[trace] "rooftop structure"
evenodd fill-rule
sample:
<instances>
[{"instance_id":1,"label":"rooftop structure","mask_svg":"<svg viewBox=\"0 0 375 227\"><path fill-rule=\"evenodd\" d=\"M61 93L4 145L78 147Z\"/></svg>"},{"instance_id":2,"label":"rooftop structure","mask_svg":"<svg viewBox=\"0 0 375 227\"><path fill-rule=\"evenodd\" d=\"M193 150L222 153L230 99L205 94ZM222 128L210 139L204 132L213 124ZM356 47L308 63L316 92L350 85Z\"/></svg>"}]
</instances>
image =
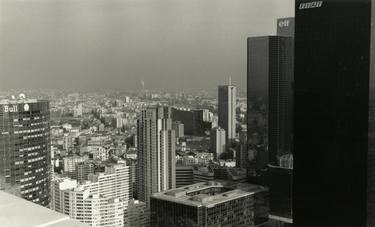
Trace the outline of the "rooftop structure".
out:
<instances>
[{"instance_id":1,"label":"rooftop structure","mask_svg":"<svg viewBox=\"0 0 375 227\"><path fill-rule=\"evenodd\" d=\"M151 225L154 226L244 226L257 226L264 224L268 221L268 189L262 186L240 183L235 184L225 181L208 181L153 194L151 198Z\"/></svg>"},{"instance_id":2,"label":"rooftop structure","mask_svg":"<svg viewBox=\"0 0 375 227\"><path fill-rule=\"evenodd\" d=\"M206 206L208 207L220 203L235 199L241 197L254 194L258 192L267 191L268 189L262 186L242 183L236 184L232 184L228 182L224 181L210 181L206 182L202 182L179 188L169 190L153 194L152 197L155 198L188 205L193 206Z\"/></svg>"}]
</instances>

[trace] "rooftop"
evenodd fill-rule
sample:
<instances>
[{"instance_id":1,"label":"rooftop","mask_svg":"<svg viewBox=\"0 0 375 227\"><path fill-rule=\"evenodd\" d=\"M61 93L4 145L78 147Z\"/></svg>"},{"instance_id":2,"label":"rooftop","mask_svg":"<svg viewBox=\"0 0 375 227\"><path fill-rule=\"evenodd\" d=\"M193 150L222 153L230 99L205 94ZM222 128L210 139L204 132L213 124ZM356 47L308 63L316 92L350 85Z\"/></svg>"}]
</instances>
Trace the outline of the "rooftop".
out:
<instances>
[{"instance_id":1,"label":"rooftop","mask_svg":"<svg viewBox=\"0 0 375 227\"><path fill-rule=\"evenodd\" d=\"M208 181L194 184L182 187L161 192L153 194L152 198L164 200L196 207L201 206L211 206L238 198L254 194L258 192L269 190L263 186L241 183L232 183L225 181Z\"/></svg>"},{"instance_id":2,"label":"rooftop","mask_svg":"<svg viewBox=\"0 0 375 227\"><path fill-rule=\"evenodd\" d=\"M0 220L1 226L45 226L58 227L62 226L67 227L84 227L88 225L79 222L75 220L71 219L67 216L54 211L42 206L33 203L23 199L7 193L0 191Z\"/></svg>"}]
</instances>

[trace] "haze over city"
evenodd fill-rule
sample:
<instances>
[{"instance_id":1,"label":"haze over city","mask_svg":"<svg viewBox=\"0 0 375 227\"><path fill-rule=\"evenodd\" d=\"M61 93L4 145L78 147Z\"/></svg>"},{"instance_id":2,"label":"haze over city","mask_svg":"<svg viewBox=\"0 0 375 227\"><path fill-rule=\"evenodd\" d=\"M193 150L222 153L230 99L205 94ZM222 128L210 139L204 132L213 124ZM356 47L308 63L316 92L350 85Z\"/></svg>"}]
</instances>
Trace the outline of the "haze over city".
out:
<instances>
[{"instance_id":1,"label":"haze over city","mask_svg":"<svg viewBox=\"0 0 375 227\"><path fill-rule=\"evenodd\" d=\"M144 80L146 89L166 89L170 90L187 89L216 89L216 85L225 83L230 75L240 90L245 90L246 74L246 37L275 34L276 18L293 16L293 1L281 0L239 0L235 1L219 0L193 0L189 1L179 0L161 0L157 1L145 0L111 0L107 1L97 0L85 0L81 1L67 0L56 1L42 0L0 0L0 89L21 88L63 88L83 90L102 89L136 89L141 87L141 80Z\"/></svg>"}]
</instances>

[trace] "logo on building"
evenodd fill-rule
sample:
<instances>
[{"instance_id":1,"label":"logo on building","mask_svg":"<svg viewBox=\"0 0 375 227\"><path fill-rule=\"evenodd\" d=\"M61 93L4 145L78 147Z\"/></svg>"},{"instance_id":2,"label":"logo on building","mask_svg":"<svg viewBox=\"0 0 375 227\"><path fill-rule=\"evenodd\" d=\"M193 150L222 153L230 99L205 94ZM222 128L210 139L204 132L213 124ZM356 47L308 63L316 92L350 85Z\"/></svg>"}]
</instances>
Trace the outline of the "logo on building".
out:
<instances>
[{"instance_id":1,"label":"logo on building","mask_svg":"<svg viewBox=\"0 0 375 227\"><path fill-rule=\"evenodd\" d=\"M13 112L17 112L18 110L17 105L10 106L6 105L3 107L3 111L4 113Z\"/></svg>"},{"instance_id":2,"label":"logo on building","mask_svg":"<svg viewBox=\"0 0 375 227\"><path fill-rule=\"evenodd\" d=\"M324 1L314 1L316 2L312 2L300 3L299 8L300 10L303 9L318 8L322 6L323 2Z\"/></svg>"},{"instance_id":3,"label":"logo on building","mask_svg":"<svg viewBox=\"0 0 375 227\"><path fill-rule=\"evenodd\" d=\"M287 20L281 20L283 21L279 21L278 26L281 27L288 27L289 26L289 22L291 21Z\"/></svg>"},{"instance_id":4,"label":"logo on building","mask_svg":"<svg viewBox=\"0 0 375 227\"><path fill-rule=\"evenodd\" d=\"M30 105L26 104L24 106L24 111L29 111L29 106Z\"/></svg>"}]
</instances>

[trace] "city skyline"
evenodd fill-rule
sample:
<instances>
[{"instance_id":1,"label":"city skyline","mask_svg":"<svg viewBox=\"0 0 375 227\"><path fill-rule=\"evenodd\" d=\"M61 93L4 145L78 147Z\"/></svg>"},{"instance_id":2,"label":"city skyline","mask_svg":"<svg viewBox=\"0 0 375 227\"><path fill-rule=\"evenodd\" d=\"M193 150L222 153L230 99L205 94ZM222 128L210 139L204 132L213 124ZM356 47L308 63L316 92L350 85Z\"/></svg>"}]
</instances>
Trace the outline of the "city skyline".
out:
<instances>
[{"instance_id":1,"label":"city skyline","mask_svg":"<svg viewBox=\"0 0 375 227\"><path fill-rule=\"evenodd\" d=\"M81 226L76 221L88 226L119 227L220 226L229 227L354 226L375 226L375 0L281 0L240 0L230 3L224 0L132 0L0 0L0 214L0 223L6 226L27 226L27 218L32 223L49 223L42 226L62 226L61 221L68 221L64 226Z\"/></svg>"}]
</instances>

